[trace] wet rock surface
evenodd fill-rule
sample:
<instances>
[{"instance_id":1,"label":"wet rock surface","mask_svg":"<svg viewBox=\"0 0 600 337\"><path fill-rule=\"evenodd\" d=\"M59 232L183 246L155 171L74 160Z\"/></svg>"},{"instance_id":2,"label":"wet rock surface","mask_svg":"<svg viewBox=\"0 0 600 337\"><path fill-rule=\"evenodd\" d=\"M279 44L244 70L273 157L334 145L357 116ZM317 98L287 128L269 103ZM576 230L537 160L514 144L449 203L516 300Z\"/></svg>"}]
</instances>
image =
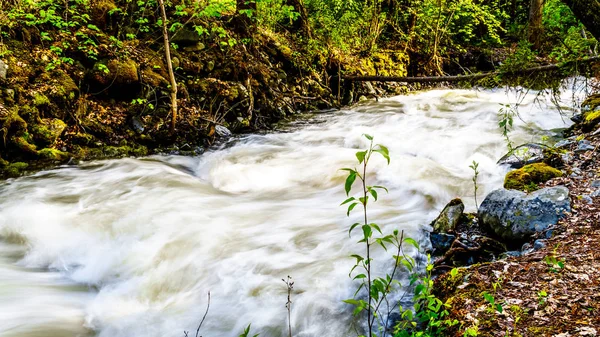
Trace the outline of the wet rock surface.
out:
<instances>
[{"instance_id":1,"label":"wet rock surface","mask_svg":"<svg viewBox=\"0 0 600 337\"><path fill-rule=\"evenodd\" d=\"M571 210L569 195L569 190L563 186L545 188L529 194L514 190L499 189L492 192L487 196L481 205L478 213L478 217L482 227L489 233L505 240L524 241L534 234L542 231L555 224Z\"/></svg>"}]
</instances>

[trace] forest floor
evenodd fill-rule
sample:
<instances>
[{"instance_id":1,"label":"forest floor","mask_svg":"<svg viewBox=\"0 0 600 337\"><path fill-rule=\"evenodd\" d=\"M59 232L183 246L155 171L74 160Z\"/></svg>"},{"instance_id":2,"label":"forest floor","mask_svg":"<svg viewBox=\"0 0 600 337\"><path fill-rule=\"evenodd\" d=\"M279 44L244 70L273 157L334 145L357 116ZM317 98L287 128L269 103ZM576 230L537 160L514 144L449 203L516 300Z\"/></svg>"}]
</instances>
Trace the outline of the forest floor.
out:
<instances>
[{"instance_id":1,"label":"forest floor","mask_svg":"<svg viewBox=\"0 0 600 337\"><path fill-rule=\"evenodd\" d=\"M573 147L565 152L572 157L563 169L567 175L550 180L543 187L562 185L570 189L572 211L556 225L553 236L539 249L531 253L463 268L453 278L449 273L437 279L436 286L442 298L450 301L450 319L457 319L460 323L458 330L451 331L452 335L461 336L468 327L477 332L477 336L597 336L600 332L600 242L600 196L594 196L594 191L600 191L600 127L589 133L579 133L578 138L589 140L593 150L577 152Z\"/></svg>"}]
</instances>

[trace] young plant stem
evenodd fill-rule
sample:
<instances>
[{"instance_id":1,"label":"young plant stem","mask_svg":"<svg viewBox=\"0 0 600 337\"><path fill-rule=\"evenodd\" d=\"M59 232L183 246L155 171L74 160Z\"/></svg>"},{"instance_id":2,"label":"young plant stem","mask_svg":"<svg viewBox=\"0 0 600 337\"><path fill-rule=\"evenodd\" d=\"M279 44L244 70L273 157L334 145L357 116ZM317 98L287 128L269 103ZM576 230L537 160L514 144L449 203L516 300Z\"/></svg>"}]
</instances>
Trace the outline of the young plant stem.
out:
<instances>
[{"instance_id":1,"label":"young plant stem","mask_svg":"<svg viewBox=\"0 0 600 337\"><path fill-rule=\"evenodd\" d=\"M281 280L286 284L287 288L287 298L286 307L288 315L288 337L292 337L291 318L291 303L292 305L291 297L291 293L293 289L294 282L291 281L291 278L288 274L287 279L287 281L284 279Z\"/></svg>"},{"instance_id":2,"label":"young plant stem","mask_svg":"<svg viewBox=\"0 0 600 337\"><path fill-rule=\"evenodd\" d=\"M161 10L162 18L162 25L165 53L166 62L171 86L171 108L172 114L171 119L170 132L173 133L175 129L177 118L178 107L177 106L177 85L173 69L170 50L170 45L168 33L166 12L163 0L159 0L159 5Z\"/></svg>"},{"instance_id":3,"label":"young plant stem","mask_svg":"<svg viewBox=\"0 0 600 337\"><path fill-rule=\"evenodd\" d=\"M368 325L369 336L372 336L372 328L374 320L371 316L371 305L372 301L371 288L371 274L370 251L370 243L368 238L365 238L366 248L367 287L368 289L368 305L367 309ZM367 204L367 187L366 183L367 171L367 164L371 153L372 145L372 140L371 145L368 153L363 163L363 173L361 178L363 189L363 200L364 221L364 225L368 225Z\"/></svg>"}]
</instances>

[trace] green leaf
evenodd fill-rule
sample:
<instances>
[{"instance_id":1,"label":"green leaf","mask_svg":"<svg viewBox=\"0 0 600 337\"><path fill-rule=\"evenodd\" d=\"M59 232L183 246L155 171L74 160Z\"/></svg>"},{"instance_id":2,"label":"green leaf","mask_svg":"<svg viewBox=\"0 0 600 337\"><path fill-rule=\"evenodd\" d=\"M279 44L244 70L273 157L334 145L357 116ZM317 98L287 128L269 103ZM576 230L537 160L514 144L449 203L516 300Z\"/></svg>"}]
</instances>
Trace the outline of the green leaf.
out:
<instances>
[{"instance_id":1,"label":"green leaf","mask_svg":"<svg viewBox=\"0 0 600 337\"><path fill-rule=\"evenodd\" d=\"M372 188L377 189L382 189L386 191L388 193L389 193L388 189L386 187L382 186L379 186L375 185L377 186L372 186Z\"/></svg>"},{"instance_id":2,"label":"green leaf","mask_svg":"<svg viewBox=\"0 0 600 337\"><path fill-rule=\"evenodd\" d=\"M371 141L373 140L373 136L367 134L363 134L363 136L367 139Z\"/></svg>"},{"instance_id":3,"label":"green leaf","mask_svg":"<svg viewBox=\"0 0 600 337\"><path fill-rule=\"evenodd\" d=\"M345 191L348 196L350 192L353 184L356 179L356 172L354 171L352 171L348 176L345 182Z\"/></svg>"},{"instance_id":4,"label":"green leaf","mask_svg":"<svg viewBox=\"0 0 600 337\"><path fill-rule=\"evenodd\" d=\"M356 157L361 165L365 159L366 155L367 155L367 151L361 151L356 153Z\"/></svg>"},{"instance_id":5,"label":"green leaf","mask_svg":"<svg viewBox=\"0 0 600 337\"><path fill-rule=\"evenodd\" d=\"M369 191L370 193L373 197L376 202L378 197L376 190L374 189L370 189Z\"/></svg>"},{"instance_id":6,"label":"green leaf","mask_svg":"<svg viewBox=\"0 0 600 337\"><path fill-rule=\"evenodd\" d=\"M379 226L375 223L371 223L370 226L374 228L381 234L382 234L382 232Z\"/></svg>"},{"instance_id":7,"label":"green leaf","mask_svg":"<svg viewBox=\"0 0 600 337\"><path fill-rule=\"evenodd\" d=\"M348 203L351 201L356 200L356 198L354 197L350 197L340 204L340 206Z\"/></svg>"},{"instance_id":8,"label":"green leaf","mask_svg":"<svg viewBox=\"0 0 600 337\"><path fill-rule=\"evenodd\" d=\"M419 245L418 244L414 239L407 237L405 238L404 238L403 242L412 245L417 249L419 249Z\"/></svg>"},{"instance_id":9,"label":"green leaf","mask_svg":"<svg viewBox=\"0 0 600 337\"><path fill-rule=\"evenodd\" d=\"M358 226L362 224L359 223L355 223L350 227L349 232L349 236L351 236L351 232Z\"/></svg>"},{"instance_id":10,"label":"green leaf","mask_svg":"<svg viewBox=\"0 0 600 337\"><path fill-rule=\"evenodd\" d=\"M359 274L357 275L353 278L354 280L359 279L365 279L367 276L364 274Z\"/></svg>"},{"instance_id":11,"label":"green leaf","mask_svg":"<svg viewBox=\"0 0 600 337\"><path fill-rule=\"evenodd\" d=\"M347 303L352 305L359 306L360 304L361 303L357 300L353 299L346 299L348 300L343 300L344 303Z\"/></svg>"},{"instance_id":12,"label":"green leaf","mask_svg":"<svg viewBox=\"0 0 600 337\"><path fill-rule=\"evenodd\" d=\"M368 225L363 225L362 227L364 238L367 239L371 237L372 235L372 230L370 226Z\"/></svg>"},{"instance_id":13,"label":"green leaf","mask_svg":"<svg viewBox=\"0 0 600 337\"><path fill-rule=\"evenodd\" d=\"M384 146L379 144L376 146L380 147L377 149L373 151L379 153L386 159L388 164L390 163L389 150Z\"/></svg>"},{"instance_id":14,"label":"green leaf","mask_svg":"<svg viewBox=\"0 0 600 337\"><path fill-rule=\"evenodd\" d=\"M347 212L347 216L349 216L350 212L354 209L357 204L358 206L358 203L355 203L351 204L348 208Z\"/></svg>"}]
</instances>

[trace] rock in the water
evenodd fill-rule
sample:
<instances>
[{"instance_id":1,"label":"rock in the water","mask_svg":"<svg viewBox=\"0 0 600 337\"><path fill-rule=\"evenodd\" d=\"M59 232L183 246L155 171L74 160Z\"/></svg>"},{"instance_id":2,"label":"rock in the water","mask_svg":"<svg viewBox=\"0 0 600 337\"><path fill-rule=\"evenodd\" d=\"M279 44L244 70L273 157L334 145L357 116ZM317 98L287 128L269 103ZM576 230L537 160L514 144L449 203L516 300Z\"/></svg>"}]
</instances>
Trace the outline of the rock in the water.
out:
<instances>
[{"instance_id":1,"label":"rock in the water","mask_svg":"<svg viewBox=\"0 0 600 337\"><path fill-rule=\"evenodd\" d=\"M540 232L557 223L570 209L569 190L561 185L556 187L545 188L529 194L514 190L499 189L491 192L485 199L479 208L478 217L481 225L485 230L506 240L523 241L536 232Z\"/></svg>"},{"instance_id":2,"label":"rock in the water","mask_svg":"<svg viewBox=\"0 0 600 337\"><path fill-rule=\"evenodd\" d=\"M460 219L461 216L464 210L464 205L461 199L457 198L450 201L444 208L438 217L432 222L432 226L434 231L440 233L444 233L453 232Z\"/></svg>"},{"instance_id":3,"label":"rock in the water","mask_svg":"<svg viewBox=\"0 0 600 337\"><path fill-rule=\"evenodd\" d=\"M530 143L532 144L524 144L517 147L511 152L502 157L496 164L503 165L508 165L512 168L520 168L527 164L538 163L544 161L544 149L547 149L547 147L543 145Z\"/></svg>"},{"instance_id":4,"label":"rock in the water","mask_svg":"<svg viewBox=\"0 0 600 337\"><path fill-rule=\"evenodd\" d=\"M1 79L5 79L7 78L8 66L4 61L0 60L0 77Z\"/></svg>"},{"instance_id":5,"label":"rock in the water","mask_svg":"<svg viewBox=\"0 0 600 337\"><path fill-rule=\"evenodd\" d=\"M519 169L510 172L505 176L504 187L508 189L513 189L527 191L532 191L538 189L537 184L543 183L553 178L562 176L562 172L544 163L536 163L527 165Z\"/></svg>"},{"instance_id":6,"label":"rock in the water","mask_svg":"<svg viewBox=\"0 0 600 337\"><path fill-rule=\"evenodd\" d=\"M434 255L440 255L446 252L450 247L456 238L456 236L451 234L431 232L430 235L430 239L432 246Z\"/></svg>"},{"instance_id":7,"label":"rock in the water","mask_svg":"<svg viewBox=\"0 0 600 337\"><path fill-rule=\"evenodd\" d=\"M232 136L232 134L230 130L225 127L220 125L216 125L215 129L215 133L220 137L228 138Z\"/></svg>"}]
</instances>

